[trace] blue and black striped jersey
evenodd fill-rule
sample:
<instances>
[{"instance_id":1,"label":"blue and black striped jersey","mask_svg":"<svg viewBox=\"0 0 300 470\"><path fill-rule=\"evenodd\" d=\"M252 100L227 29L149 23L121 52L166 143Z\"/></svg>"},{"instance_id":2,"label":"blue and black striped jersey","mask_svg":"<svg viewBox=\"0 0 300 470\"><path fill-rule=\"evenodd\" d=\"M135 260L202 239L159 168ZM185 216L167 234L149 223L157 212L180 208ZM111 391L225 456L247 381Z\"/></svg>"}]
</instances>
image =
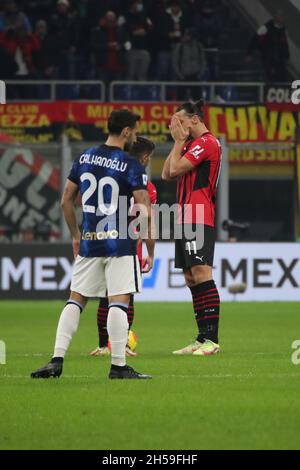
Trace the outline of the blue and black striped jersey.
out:
<instances>
[{"instance_id":1,"label":"blue and black striped jersey","mask_svg":"<svg viewBox=\"0 0 300 470\"><path fill-rule=\"evenodd\" d=\"M144 168L135 158L131 157L120 148L104 145L86 150L74 162L68 179L78 185L82 200L83 219L82 226L82 233L79 254L84 257L116 257L136 254L136 240L131 238L128 234L128 226L132 219L129 217L131 199L135 190L142 189L147 190L148 179Z\"/></svg>"}]
</instances>

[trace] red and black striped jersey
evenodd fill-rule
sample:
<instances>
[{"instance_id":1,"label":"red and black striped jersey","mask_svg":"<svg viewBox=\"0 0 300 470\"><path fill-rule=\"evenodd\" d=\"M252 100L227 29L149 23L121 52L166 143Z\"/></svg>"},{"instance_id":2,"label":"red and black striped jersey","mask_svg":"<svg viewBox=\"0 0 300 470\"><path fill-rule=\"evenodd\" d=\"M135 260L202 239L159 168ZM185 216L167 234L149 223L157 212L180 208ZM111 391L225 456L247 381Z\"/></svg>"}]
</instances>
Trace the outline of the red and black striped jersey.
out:
<instances>
[{"instance_id":1,"label":"red and black striped jersey","mask_svg":"<svg viewBox=\"0 0 300 470\"><path fill-rule=\"evenodd\" d=\"M194 140L188 140L184 145L181 153L182 157L186 158L193 164L194 168L189 172L178 178L177 187L177 201L180 207L179 223L200 223L211 226L215 226L215 211L217 186L221 162L221 145L211 132L206 132L200 137ZM197 210L197 205L203 204L204 214Z\"/></svg>"}]
</instances>

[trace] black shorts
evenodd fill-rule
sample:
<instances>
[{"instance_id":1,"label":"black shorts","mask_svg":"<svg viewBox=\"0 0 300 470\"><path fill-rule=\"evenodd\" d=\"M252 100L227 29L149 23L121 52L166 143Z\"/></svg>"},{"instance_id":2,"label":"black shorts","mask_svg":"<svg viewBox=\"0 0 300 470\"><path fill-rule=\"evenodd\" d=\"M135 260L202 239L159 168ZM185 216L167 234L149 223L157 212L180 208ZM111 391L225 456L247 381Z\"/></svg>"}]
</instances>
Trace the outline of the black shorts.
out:
<instances>
[{"instance_id":1,"label":"black shorts","mask_svg":"<svg viewBox=\"0 0 300 470\"><path fill-rule=\"evenodd\" d=\"M182 239L175 240L175 267L180 268L184 270L196 265L206 265L213 266L214 251L215 245L215 228L204 224L203 228L204 242L202 247L197 246L196 239L188 239L183 235ZM193 223L192 228L194 232L196 227Z\"/></svg>"}]
</instances>

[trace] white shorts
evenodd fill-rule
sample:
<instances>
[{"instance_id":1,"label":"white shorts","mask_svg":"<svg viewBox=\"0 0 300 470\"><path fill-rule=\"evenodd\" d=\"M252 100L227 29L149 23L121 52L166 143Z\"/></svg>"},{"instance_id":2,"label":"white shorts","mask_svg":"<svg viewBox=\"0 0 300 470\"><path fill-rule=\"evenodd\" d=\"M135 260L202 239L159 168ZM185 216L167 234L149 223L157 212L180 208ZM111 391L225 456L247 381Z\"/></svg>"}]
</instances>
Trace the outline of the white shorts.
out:
<instances>
[{"instance_id":1,"label":"white shorts","mask_svg":"<svg viewBox=\"0 0 300 470\"><path fill-rule=\"evenodd\" d=\"M82 257L78 255L74 263L71 285L71 291L76 292L85 297L102 297L126 294L141 293L141 272L138 257L133 255L129 256L113 257Z\"/></svg>"}]
</instances>

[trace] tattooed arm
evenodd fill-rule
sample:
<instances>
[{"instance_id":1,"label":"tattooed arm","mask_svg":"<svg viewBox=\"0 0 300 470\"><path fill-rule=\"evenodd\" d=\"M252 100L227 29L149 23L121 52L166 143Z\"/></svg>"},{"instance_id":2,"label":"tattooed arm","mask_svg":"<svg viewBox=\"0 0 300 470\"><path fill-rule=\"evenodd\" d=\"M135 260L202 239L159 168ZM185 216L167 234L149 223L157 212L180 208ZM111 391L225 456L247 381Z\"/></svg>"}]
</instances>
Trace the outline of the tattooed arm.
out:
<instances>
[{"instance_id":1,"label":"tattooed arm","mask_svg":"<svg viewBox=\"0 0 300 470\"><path fill-rule=\"evenodd\" d=\"M74 257L76 257L78 253L79 249L80 236L81 236L77 222L76 218L75 209L75 202L79 189L77 185L71 181L67 179L61 201L61 206L64 216L66 222L68 226L71 236L73 245L73 249Z\"/></svg>"}]
</instances>

